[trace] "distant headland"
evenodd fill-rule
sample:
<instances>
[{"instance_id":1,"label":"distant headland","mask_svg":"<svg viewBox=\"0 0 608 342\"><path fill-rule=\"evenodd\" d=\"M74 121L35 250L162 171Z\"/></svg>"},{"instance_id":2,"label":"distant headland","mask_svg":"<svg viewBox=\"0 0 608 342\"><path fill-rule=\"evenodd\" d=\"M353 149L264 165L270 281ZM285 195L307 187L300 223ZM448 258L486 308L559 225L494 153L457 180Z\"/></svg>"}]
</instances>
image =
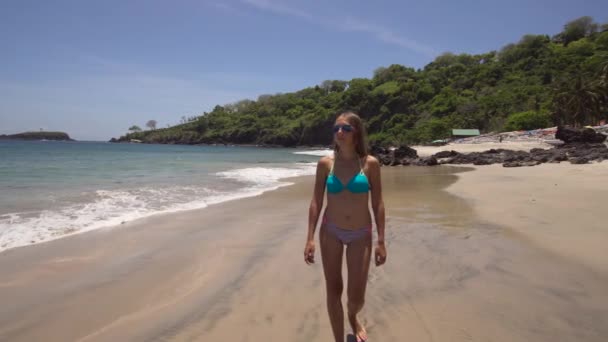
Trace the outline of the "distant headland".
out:
<instances>
[{"instance_id":1,"label":"distant headland","mask_svg":"<svg viewBox=\"0 0 608 342\"><path fill-rule=\"evenodd\" d=\"M32 141L41 140L66 141L76 141L70 138L68 134L63 132L41 131L39 132L27 132L10 135L0 135L0 140L28 140Z\"/></svg>"}]
</instances>

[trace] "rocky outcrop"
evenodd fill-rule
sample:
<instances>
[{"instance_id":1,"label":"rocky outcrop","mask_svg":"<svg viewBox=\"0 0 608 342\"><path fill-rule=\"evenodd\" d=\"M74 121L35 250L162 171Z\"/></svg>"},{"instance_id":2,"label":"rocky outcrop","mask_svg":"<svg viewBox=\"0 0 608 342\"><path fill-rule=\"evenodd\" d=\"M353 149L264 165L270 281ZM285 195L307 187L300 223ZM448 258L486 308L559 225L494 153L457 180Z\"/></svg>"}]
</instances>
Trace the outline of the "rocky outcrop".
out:
<instances>
[{"instance_id":1,"label":"rocky outcrop","mask_svg":"<svg viewBox=\"0 0 608 342\"><path fill-rule=\"evenodd\" d=\"M601 143L606 140L607 136L601 133L597 132L591 128L577 129L566 127L558 127L555 138L561 140L566 144L575 143Z\"/></svg>"},{"instance_id":2,"label":"rocky outcrop","mask_svg":"<svg viewBox=\"0 0 608 342\"><path fill-rule=\"evenodd\" d=\"M467 164L480 165L501 164L505 167L511 167L532 166L544 163L559 163L565 161L575 164L584 164L593 161L599 161L608 160L608 147L603 143L606 139L606 135L596 132L592 129L579 130L559 127L556 135L565 143L550 149L534 148L528 152L524 151L515 151L503 149L491 149L483 152L461 153L454 151L441 151L429 157L420 158L414 149L407 146L401 146L392 150L384 149L380 147L373 147L372 152L384 165L425 166L431 166L443 164Z\"/></svg>"},{"instance_id":3,"label":"rocky outcrop","mask_svg":"<svg viewBox=\"0 0 608 342\"><path fill-rule=\"evenodd\" d=\"M580 164L592 161L602 161L608 159L608 148L603 144L577 144L575 145L564 145L550 149L533 149L529 152L523 151L515 151L500 149L464 154L456 152L452 155L448 157L440 159L440 164L462 164L485 165L495 164L499 163L506 167L532 166L544 163L559 163L563 161L568 161L574 164Z\"/></svg>"}]
</instances>

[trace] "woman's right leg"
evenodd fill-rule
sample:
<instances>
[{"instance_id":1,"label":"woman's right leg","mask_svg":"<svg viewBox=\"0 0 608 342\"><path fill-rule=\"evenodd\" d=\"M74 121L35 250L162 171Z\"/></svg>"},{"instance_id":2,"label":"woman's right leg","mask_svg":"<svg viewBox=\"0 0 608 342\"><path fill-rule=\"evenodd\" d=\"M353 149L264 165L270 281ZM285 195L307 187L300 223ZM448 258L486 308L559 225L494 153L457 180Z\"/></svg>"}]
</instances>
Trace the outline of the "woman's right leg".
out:
<instances>
[{"instance_id":1,"label":"woman's right leg","mask_svg":"<svg viewBox=\"0 0 608 342\"><path fill-rule=\"evenodd\" d=\"M320 246L322 261L326 283L327 303L327 307L334 336L336 342L344 342L344 313L341 298L343 290L342 270L343 246L342 242L332 234L327 231L326 227L323 224L320 229Z\"/></svg>"},{"instance_id":2,"label":"woman's right leg","mask_svg":"<svg viewBox=\"0 0 608 342\"><path fill-rule=\"evenodd\" d=\"M365 294L372 251L371 233L366 236L358 239L349 243L346 252L346 259L348 275L347 298L347 309L349 322L358 341L363 341L367 340L367 334L357 317L357 315L363 307L365 300Z\"/></svg>"}]
</instances>

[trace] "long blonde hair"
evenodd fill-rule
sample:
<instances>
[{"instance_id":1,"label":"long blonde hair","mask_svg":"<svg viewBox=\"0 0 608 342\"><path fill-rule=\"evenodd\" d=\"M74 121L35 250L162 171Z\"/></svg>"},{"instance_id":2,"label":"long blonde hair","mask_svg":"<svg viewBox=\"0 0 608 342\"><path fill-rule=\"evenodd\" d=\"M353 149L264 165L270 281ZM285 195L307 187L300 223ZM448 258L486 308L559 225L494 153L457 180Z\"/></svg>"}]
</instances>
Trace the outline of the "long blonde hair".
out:
<instances>
[{"instance_id":1,"label":"long blonde hair","mask_svg":"<svg viewBox=\"0 0 608 342\"><path fill-rule=\"evenodd\" d=\"M353 112L347 111L339 114L336 118L336 120L341 117L345 118L348 123L354 128L355 150L360 158L368 155L367 138L367 134L361 118L357 114ZM339 154L339 147L335 140L334 136L334 153L335 155Z\"/></svg>"}]
</instances>

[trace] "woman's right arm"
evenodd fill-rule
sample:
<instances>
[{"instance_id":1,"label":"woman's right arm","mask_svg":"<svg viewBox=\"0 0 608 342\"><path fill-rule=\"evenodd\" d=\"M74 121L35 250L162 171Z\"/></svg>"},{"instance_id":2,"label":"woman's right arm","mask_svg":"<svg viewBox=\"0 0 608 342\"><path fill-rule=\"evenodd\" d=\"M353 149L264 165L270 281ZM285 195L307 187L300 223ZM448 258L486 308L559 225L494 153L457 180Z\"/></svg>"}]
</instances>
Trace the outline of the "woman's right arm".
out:
<instances>
[{"instance_id":1,"label":"woman's right arm","mask_svg":"<svg viewBox=\"0 0 608 342\"><path fill-rule=\"evenodd\" d=\"M327 175L326 159L322 157L317 164L313 197L310 204L309 211L308 235L307 238L308 241L314 241L314 235L319 216L322 209L323 203L323 198L325 190L325 183Z\"/></svg>"}]
</instances>

